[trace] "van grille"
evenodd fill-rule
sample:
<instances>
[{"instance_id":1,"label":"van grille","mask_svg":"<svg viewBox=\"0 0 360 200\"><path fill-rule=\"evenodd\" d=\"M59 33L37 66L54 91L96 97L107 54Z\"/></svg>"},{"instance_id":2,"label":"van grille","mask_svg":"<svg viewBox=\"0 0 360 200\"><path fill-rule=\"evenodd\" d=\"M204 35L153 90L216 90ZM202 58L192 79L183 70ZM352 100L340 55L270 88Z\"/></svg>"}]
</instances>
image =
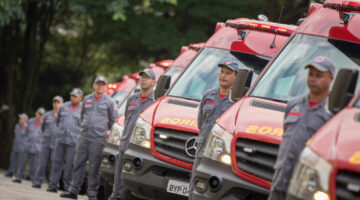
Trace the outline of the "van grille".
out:
<instances>
[{"instance_id":1,"label":"van grille","mask_svg":"<svg viewBox=\"0 0 360 200\"><path fill-rule=\"evenodd\" d=\"M236 145L236 151L237 165L238 169L248 173L266 180L271 181L274 173L274 169L273 168L275 164L277 156L279 146L275 144L267 143L250 139L238 138Z\"/></svg>"},{"instance_id":2,"label":"van grille","mask_svg":"<svg viewBox=\"0 0 360 200\"><path fill-rule=\"evenodd\" d=\"M339 171L337 176L336 179L336 195L338 200L360 200L360 174L358 173L346 171Z\"/></svg>"},{"instance_id":3,"label":"van grille","mask_svg":"<svg viewBox=\"0 0 360 200\"><path fill-rule=\"evenodd\" d=\"M185 149L185 144L188 139L197 136L197 134L195 133L176 130L163 128L156 128L154 131L154 138L155 150L159 153L178 160L192 164L194 160L194 158L189 156L186 152ZM168 137L165 140L164 137ZM160 137L161 134L163 138Z\"/></svg>"},{"instance_id":4,"label":"van grille","mask_svg":"<svg viewBox=\"0 0 360 200\"><path fill-rule=\"evenodd\" d=\"M256 100L252 100L250 103L251 106L267 109L268 109L281 112L285 112L285 108L287 107L279 105L269 103Z\"/></svg>"},{"instance_id":5,"label":"van grille","mask_svg":"<svg viewBox=\"0 0 360 200\"><path fill-rule=\"evenodd\" d=\"M167 102L167 103L172 104L179 105L187 107L197 108L198 106L198 104L194 103L192 103L184 101L172 99L168 99Z\"/></svg>"}]
</instances>

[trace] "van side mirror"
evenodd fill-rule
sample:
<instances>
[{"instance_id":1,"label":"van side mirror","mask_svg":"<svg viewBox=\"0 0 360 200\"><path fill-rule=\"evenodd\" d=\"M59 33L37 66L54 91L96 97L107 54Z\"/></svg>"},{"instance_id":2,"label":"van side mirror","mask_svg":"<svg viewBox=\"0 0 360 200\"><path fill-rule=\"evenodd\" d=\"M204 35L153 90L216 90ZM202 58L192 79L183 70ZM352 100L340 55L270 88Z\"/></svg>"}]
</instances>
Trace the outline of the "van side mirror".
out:
<instances>
[{"instance_id":1,"label":"van side mirror","mask_svg":"<svg viewBox=\"0 0 360 200\"><path fill-rule=\"evenodd\" d=\"M165 75L161 75L157 82L157 84L154 95L155 100L156 100L160 98L165 94L168 89L169 89L171 80L171 76Z\"/></svg>"},{"instance_id":2,"label":"van side mirror","mask_svg":"<svg viewBox=\"0 0 360 200\"><path fill-rule=\"evenodd\" d=\"M328 109L335 114L336 113L346 106L354 95L358 77L359 72L358 70L345 68L340 70L337 75L332 89L329 95L328 105Z\"/></svg>"},{"instance_id":3,"label":"van side mirror","mask_svg":"<svg viewBox=\"0 0 360 200\"><path fill-rule=\"evenodd\" d=\"M235 102L245 95L251 85L251 82L253 74L253 70L251 69L243 69L243 68L238 71L238 72L232 88L231 91L231 100Z\"/></svg>"}]
</instances>

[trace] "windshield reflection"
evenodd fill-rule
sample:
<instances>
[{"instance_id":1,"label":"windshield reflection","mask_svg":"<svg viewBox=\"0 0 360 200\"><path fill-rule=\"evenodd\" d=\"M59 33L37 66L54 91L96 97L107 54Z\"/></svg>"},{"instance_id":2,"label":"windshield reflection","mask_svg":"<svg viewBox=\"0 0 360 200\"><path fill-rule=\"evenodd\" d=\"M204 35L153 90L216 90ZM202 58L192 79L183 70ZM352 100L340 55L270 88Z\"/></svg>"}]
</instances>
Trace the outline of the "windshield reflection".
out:
<instances>
[{"instance_id":1,"label":"windshield reflection","mask_svg":"<svg viewBox=\"0 0 360 200\"><path fill-rule=\"evenodd\" d=\"M294 97L307 93L308 89L306 83L307 75L308 71L303 67L312 61L316 56L325 56L332 59L336 67L336 73L342 68L346 67L347 68L360 69L360 45L355 43L314 36L298 34L299 35L294 36L292 40L285 48L272 64L272 65L261 78L250 94L252 96L281 101L287 101ZM360 81L358 81L357 90L360 85Z\"/></svg>"}]
</instances>

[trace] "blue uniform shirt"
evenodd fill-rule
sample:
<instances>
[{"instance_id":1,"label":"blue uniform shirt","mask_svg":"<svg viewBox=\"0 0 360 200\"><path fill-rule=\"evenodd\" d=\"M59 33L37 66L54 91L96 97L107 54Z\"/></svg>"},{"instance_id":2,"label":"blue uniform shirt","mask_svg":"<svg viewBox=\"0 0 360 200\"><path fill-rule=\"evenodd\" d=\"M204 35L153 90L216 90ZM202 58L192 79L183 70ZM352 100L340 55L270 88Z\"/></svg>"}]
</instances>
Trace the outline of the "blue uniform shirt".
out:
<instances>
[{"instance_id":1,"label":"blue uniform shirt","mask_svg":"<svg viewBox=\"0 0 360 200\"><path fill-rule=\"evenodd\" d=\"M115 103L108 95L104 94L100 99L96 100L94 93L86 96L83 101L82 108L80 116L81 122L81 136L91 140L104 140L106 136L107 131L111 129L111 127L115 120L118 116L117 107Z\"/></svg>"},{"instance_id":2,"label":"blue uniform shirt","mask_svg":"<svg viewBox=\"0 0 360 200\"><path fill-rule=\"evenodd\" d=\"M40 153L41 149L41 143L43 134L41 130L42 120L37 126L35 118L31 118L28 122L28 126L27 126L25 139L23 151L29 152L32 153Z\"/></svg>"},{"instance_id":3,"label":"blue uniform shirt","mask_svg":"<svg viewBox=\"0 0 360 200\"><path fill-rule=\"evenodd\" d=\"M42 146L44 147L48 147L52 149L56 148L55 147L55 139L57 131L58 130L56 124L56 117L53 111L50 111L45 113L42 124L41 129L43 133L42 142Z\"/></svg>"},{"instance_id":4,"label":"blue uniform shirt","mask_svg":"<svg viewBox=\"0 0 360 200\"><path fill-rule=\"evenodd\" d=\"M56 143L66 144L71 145L75 145L80 134L80 114L82 105L81 103L77 106L75 110L72 110L72 103L70 102L65 102L60 108L56 122L58 129L57 135L56 138Z\"/></svg>"}]
</instances>

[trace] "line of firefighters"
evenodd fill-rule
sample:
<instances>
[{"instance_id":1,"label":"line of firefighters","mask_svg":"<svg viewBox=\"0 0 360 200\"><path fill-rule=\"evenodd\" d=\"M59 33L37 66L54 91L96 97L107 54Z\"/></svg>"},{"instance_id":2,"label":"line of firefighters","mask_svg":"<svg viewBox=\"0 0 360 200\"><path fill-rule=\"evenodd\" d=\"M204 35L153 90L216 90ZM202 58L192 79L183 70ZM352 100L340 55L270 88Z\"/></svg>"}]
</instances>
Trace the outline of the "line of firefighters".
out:
<instances>
[{"instance_id":1,"label":"line of firefighters","mask_svg":"<svg viewBox=\"0 0 360 200\"><path fill-rule=\"evenodd\" d=\"M27 162L30 166L29 173L24 178L32 180L32 187L40 188L45 176L47 166L51 160L51 169L47 192L57 192L59 179L63 168L64 193L59 195L64 198L77 199L84 176L85 166L89 160L88 186L87 193L89 199L96 199L99 182L99 169L101 161L101 154L106 138L115 120L118 116L117 107L111 98L105 94L107 79L101 76L96 78L93 84L94 92L82 99L83 93L80 88L74 88L71 92L70 101L63 103L63 98L59 96L53 97L53 110L45 113L43 108L38 109L34 118L27 120L27 114L19 114L19 122L15 127L15 138L11 155L11 162L7 176L11 177L15 174L13 181L21 183ZM308 71L307 83L310 93L289 101L285 112L284 125L285 131L275 166L275 171L271 192L269 196L270 200L278 200L285 199L286 192L297 160L307 141L332 115L326 108L325 104L335 72L335 66L329 58L319 56L305 66ZM218 79L219 87L209 90L203 95L198 114L198 127L200 132L196 140L197 150L196 157L193 170L201 160L207 137L217 118L233 104L229 96L230 91L235 80L239 66L235 61L225 60L218 64L220 72ZM124 130L121 136L113 190L110 200L121 199L125 188L121 183L122 156L126 149L137 119L141 112L154 102L153 93L153 88L155 84L155 74L150 68L140 72L140 92L134 94L127 99ZM192 177L190 181L190 193L194 189Z\"/></svg>"}]
</instances>

